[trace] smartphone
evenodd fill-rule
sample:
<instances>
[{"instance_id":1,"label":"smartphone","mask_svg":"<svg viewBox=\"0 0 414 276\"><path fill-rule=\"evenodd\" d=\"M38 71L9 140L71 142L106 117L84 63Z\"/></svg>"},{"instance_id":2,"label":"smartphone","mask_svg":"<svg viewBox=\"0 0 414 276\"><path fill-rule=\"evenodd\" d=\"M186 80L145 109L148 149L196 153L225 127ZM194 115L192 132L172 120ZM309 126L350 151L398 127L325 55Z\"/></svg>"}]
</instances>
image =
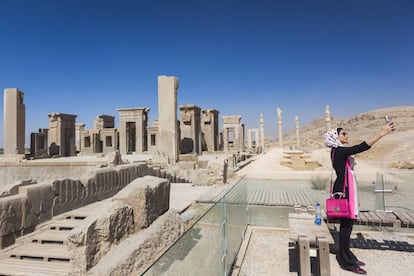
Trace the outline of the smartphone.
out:
<instances>
[{"instance_id":1,"label":"smartphone","mask_svg":"<svg viewBox=\"0 0 414 276\"><path fill-rule=\"evenodd\" d=\"M385 116L384 117L385 121L388 123L392 121L392 117L387 115Z\"/></svg>"}]
</instances>

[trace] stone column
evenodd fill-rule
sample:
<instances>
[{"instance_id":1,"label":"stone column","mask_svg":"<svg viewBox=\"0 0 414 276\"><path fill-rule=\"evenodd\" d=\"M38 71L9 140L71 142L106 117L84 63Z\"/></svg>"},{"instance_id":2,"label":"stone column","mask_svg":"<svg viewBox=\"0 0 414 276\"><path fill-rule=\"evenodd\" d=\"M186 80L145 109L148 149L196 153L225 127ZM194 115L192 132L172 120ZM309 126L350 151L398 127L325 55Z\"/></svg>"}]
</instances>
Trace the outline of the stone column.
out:
<instances>
[{"instance_id":1,"label":"stone column","mask_svg":"<svg viewBox=\"0 0 414 276\"><path fill-rule=\"evenodd\" d=\"M259 129L248 129L247 132L247 137L248 149L252 149L253 147L253 145L252 140L253 142L252 136L254 135L255 148L257 149L260 145L259 136Z\"/></svg>"},{"instance_id":2,"label":"stone column","mask_svg":"<svg viewBox=\"0 0 414 276\"><path fill-rule=\"evenodd\" d=\"M252 140L251 138L253 129L252 131L252 129L248 129L247 132L247 143L248 149L252 149Z\"/></svg>"},{"instance_id":3,"label":"stone column","mask_svg":"<svg viewBox=\"0 0 414 276\"><path fill-rule=\"evenodd\" d=\"M260 114L260 118L259 122L260 128L260 143L259 145L263 150L264 148L265 139L264 134L264 121L263 114Z\"/></svg>"},{"instance_id":4,"label":"stone column","mask_svg":"<svg viewBox=\"0 0 414 276\"><path fill-rule=\"evenodd\" d=\"M83 123L76 123L75 126L75 144L76 150L77 152L81 152L81 134L85 129L85 124Z\"/></svg>"},{"instance_id":5,"label":"stone column","mask_svg":"<svg viewBox=\"0 0 414 276\"><path fill-rule=\"evenodd\" d=\"M178 78L173 76L158 76L158 107L159 117L158 121L159 139L158 150L161 156L167 157L167 163L174 164L178 161L179 147L179 137L177 121L177 94L179 83Z\"/></svg>"},{"instance_id":6,"label":"stone column","mask_svg":"<svg viewBox=\"0 0 414 276\"><path fill-rule=\"evenodd\" d=\"M245 124L241 124L240 127L240 133L239 138L240 136L239 140L240 150L243 151L245 150Z\"/></svg>"},{"instance_id":7,"label":"stone column","mask_svg":"<svg viewBox=\"0 0 414 276\"><path fill-rule=\"evenodd\" d=\"M331 129L331 118L330 114L329 105L326 105L325 110L325 117L326 127L326 131L332 130Z\"/></svg>"},{"instance_id":8,"label":"stone column","mask_svg":"<svg viewBox=\"0 0 414 276\"><path fill-rule=\"evenodd\" d=\"M300 146L299 131L299 120L298 116L295 116L295 122L296 138L296 147L299 148Z\"/></svg>"},{"instance_id":9,"label":"stone column","mask_svg":"<svg viewBox=\"0 0 414 276\"><path fill-rule=\"evenodd\" d=\"M279 146L282 147L283 147L283 141L282 124L282 112L280 108L277 108L277 115L278 131L278 136Z\"/></svg>"},{"instance_id":10,"label":"stone column","mask_svg":"<svg viewBox=\"0 0 414 276\"><path fill-rule=\"evenodd\" d=\"M4 138L3 142L4 152L5 155L25 154L25 106L23 102L24 94L23 92L16 88L8 88L4 90L4 128L3 132Z\"/></svg>"},{"instance_id":11,"label":"stone column","mask_svg":"<svg viewBox=\"0 0 414 276\"><path fill-rule=\"evenodd\" d=\"M229 136L228 128L227 128L223 126L222 135L223 146L223 150L224 152L228 152L229 150L229 139L228 134Z\"/></svg>"}]
</instances>

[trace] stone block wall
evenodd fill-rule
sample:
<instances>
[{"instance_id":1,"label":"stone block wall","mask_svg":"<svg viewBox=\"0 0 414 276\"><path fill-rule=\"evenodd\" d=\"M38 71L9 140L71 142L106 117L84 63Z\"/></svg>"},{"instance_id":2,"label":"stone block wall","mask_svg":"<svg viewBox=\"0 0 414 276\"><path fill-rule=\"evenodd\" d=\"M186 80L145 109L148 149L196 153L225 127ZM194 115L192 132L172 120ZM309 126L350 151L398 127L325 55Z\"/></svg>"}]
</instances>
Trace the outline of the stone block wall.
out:
<instances>
[{"instance_id":1,"label":"stone block wall","mask_svg":"<svg viewBox=\"0 0 414 276\"><path fill-rule=\"evenodd\" d=\"M71 263L73 275L86 275L86 271L96 265L99 261L110 249L112 245L118 243L121 239L129 234L133 227L133 208L120 201L108 201L108 203L103 205L101 209L87 217L80 226L72 230L67 242L73 259Z\"/></svg>"},{"instance_id":2,"label":"stone block wall","mask_svg":"<svg viewBox=\"0 0 414 276\"><path fill-rule=\"evenodd\" d=\"M134 180L127 186L110 199L105 200L105 204L85 219L80 226L74 229L68 239L68 246L73 258L72 265L72 273L75 275L85 275L94 266L115 246L132 234L138 233L142 229L147 228L158 218L168 211L169 207L170 185L168 180L152 176L145 176ZM138 242L133 244L134 248L139 248L140 246L148 247L147 243L142 245ZM158 252L159 248L148 248L148 251ZM183 227L179 227L176 229L180 230Z\"/></svg>"},{"instance_id":3,"label":"stone block wall","mask_svg":"<svg viewBox=\"0 0 414 276\"><path fill-rule=\"evenodd\" d=\"M152 263L182 235L184 231L184 225L179 215L176 210L169 210L153 222L150 227L144 229L124 239L118 244L114 245L108 253L91 269L87 273L87 275L95 276L108 275L143 275L147 267Z\"/></svg>"},{"instance_id":4,"label":"stone block wall","mask_svg":"<svg viewBox=\"0 0 414 276\"><path fill-rule=\"evenodd\" d=\"M17 237L21 236L22 224L22 202L24 199L23 195L18 194L0 198L0 248L6 247L14 243Z\"/></svg>"},{"instance_id":5,"label":"stone block wall","mask_svg":"<svg viewBox=\"0 0 414 276\"><path fill-rule=\"evenodd\" d=\"M148 227L155 219L167 211L169 208L170 182L168 180L153 176L144 176L144 177L133 180L130 184L113 197L112 200L118 200L124 202L130 206L132 206L134 210L134 225L136 230Z\"/></svg>"}]
</instances>

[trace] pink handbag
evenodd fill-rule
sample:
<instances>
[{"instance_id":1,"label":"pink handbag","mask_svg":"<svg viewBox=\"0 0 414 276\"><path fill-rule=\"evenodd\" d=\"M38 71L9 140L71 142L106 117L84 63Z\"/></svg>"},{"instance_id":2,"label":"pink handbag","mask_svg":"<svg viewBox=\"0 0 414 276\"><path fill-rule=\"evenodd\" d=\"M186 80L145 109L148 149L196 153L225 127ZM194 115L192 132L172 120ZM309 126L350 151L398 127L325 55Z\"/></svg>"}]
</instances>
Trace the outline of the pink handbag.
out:
<instances>
[{"instance_id":1,"label":"pink handbag","mask_svg":"<svg viewBox=\"0 0 414 276\"><path fill-rule=\"evenodd\" d=\"M330 198L326 199L326 213L328 218L349 218L350 214L348 198L345 198L346 192L347 183L348 182L344 181L343 190L343 192L332 193L332 174L331 172L330 193ZM336 199L335 196L339 196ZM333 161L333 156L332 158L332 163ZM345 179L347 178L345 175Z\"/></svg>"},{"instance_id":2,"label":"pink handbag","mask_svg":"<svg viewBox=\"0 0 414 276\"><path fill-rule=\"evenodd\" d=\"M332 196L334 196L332 193L331 197L326 200L326 209L327 217L330 218L346 218L350 217L350 215L348 203L348 199L346 198L339 198L337 199Z\"/></svg>"}]
</instances>

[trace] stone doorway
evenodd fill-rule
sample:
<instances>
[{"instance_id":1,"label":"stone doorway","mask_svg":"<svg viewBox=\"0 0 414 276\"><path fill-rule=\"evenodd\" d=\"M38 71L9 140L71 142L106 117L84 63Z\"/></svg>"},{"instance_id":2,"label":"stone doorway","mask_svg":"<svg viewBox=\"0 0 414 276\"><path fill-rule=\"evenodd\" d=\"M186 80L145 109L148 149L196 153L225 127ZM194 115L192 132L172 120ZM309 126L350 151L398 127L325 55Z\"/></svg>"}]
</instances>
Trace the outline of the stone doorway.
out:
<instances>
[{"instance_id":1,"label":"stone doorway","mask_svg":"<svg viewBox=\"0 0 414 276\"><path fill-rule=\"evenodd\" d=\"M126 125L126 138L127 150L127 154L130 154L136 151L136 123L134 122L127 122Z\"/></svg>"}]
</instances>

